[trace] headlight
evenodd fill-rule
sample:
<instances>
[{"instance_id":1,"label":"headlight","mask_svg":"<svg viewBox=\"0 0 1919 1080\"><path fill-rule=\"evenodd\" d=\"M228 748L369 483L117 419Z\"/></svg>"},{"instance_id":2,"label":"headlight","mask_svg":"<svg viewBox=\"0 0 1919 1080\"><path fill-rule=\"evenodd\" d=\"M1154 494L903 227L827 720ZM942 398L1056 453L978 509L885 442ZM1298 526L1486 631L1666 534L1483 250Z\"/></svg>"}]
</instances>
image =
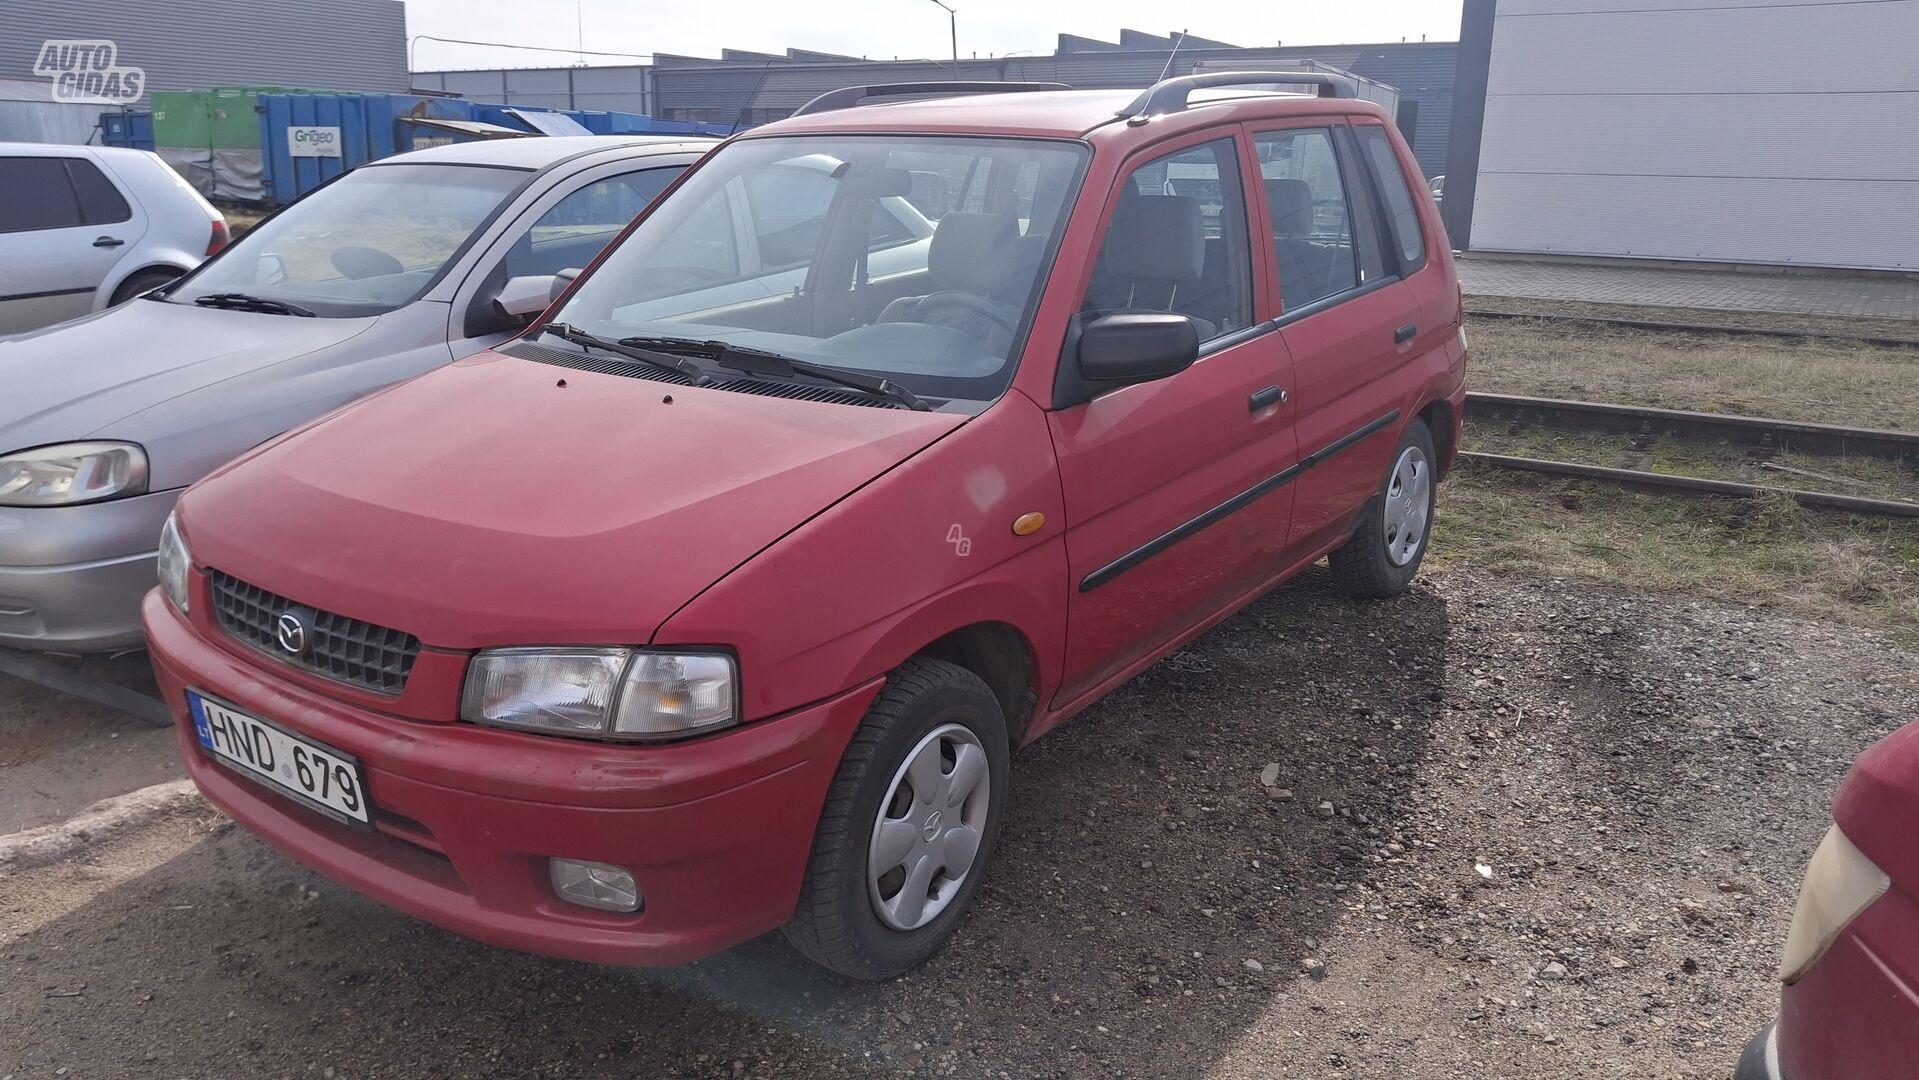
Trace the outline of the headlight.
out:
<instances>
[{"instance_id":1,"label":"headlight","mask_svg":"<svg viewBox=\"0 0 1919 1080\"><path fill-rule=\"evenodd\" d=\"M1830 828L1812 857L1796 905L1781 961L1780 978L1787 984L1795 983L1817 962L1847 926L1889 888L1889 877L1860 852L1836 826Z\"/></svg>"},{"instance_id":2,"label":"headlight","mask_svg":"<svg viewBox=\"0 0 1919 1080\"><path fill-rule=\"evenodd\" d=\"M464 720L548 733L610 739L642 740L680 737L729 725L738 719L737 680L733 658L719 653L666 653L617 648L508 648L481 651L470 664L460 712Z\"/></svg>"},{"instance_id":3,"label":"headlight","mask_svg":"<svg viewBox=\"0 0 1919 1080\"><path fill-rule=\"evenodd\" d=\"M115 442L77 442L43 447L0 456L0 505L22 507L64 506L145 492L149 466L143 449L135 444Z\"/></svg>"},{"instance_id":4,"label":"headlight","mask_svg":"<svg viewBox=\"0 0 1919 1080\"><path fill-rule=\"evenodd\" d=\"M159 584L176 608L184 614L190 611L188 585L191 556L177 525L175 514L170 513L163 526L160 538L157 565Z\"/></svg>"}]
</instances>

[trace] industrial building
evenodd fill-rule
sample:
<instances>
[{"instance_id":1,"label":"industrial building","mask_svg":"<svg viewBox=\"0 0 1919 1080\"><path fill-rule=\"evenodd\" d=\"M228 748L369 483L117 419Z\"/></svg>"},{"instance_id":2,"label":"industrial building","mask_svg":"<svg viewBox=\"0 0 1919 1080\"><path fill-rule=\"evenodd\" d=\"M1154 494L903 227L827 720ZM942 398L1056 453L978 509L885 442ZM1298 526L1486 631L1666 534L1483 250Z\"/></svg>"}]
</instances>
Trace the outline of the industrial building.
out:
<instances>
[{"instance_id":1,"label":"industrial building","mask_svg":"<svg viewBox=\"0 0 1919 1080\"><path fill-rule=\"evenodd\" d=\"M726 49L718 59L659 54L650 65L433 71L415 73L414 86L483 100L561 108L628 110L665 118L749 126L784 117L815 96L838 87L886 82L947 80L956 77L951 61L925 60L882 61L793 49L781 55ZM1447 162L1457 45L1453 41L1245 48L1192 35L1185 39L1126 30L1115 43L1062 33L1052 55L959 58L958 79L1056 81L1083 88L1147 87L1166 72L1185 75L1201 64L1296 66L1312 60L1398 89L1397 119L1428 176L1443 172Z\"/></svg>"},{"instance_id":2,"label":"industrial building","mask_svg":"<svg viewBox=\"0 0 1919 1080\"><path fill-rule=\"evenodd\" d=\"M1475 252L1919 271L1919 140L1919 0L1467 0L1462 23L1457 101L1444 207L1453 244Z\"/></svg>"}]
</instances>

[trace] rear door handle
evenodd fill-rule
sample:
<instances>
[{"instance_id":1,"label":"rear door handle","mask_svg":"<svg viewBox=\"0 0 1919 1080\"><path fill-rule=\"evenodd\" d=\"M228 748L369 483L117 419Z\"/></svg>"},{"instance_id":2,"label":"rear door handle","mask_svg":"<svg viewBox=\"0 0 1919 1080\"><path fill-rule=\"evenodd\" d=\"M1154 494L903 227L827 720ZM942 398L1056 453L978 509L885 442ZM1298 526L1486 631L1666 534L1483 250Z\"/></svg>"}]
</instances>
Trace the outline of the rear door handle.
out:
<instances>
[{"instance_id":1,"label":"rear door handle","mask_svg":"<svg viewBox=\"0 0 1919 1080\"><path fill-rule=\"evenodd\" d=\"M91 245L97 248L108 248L117 247L123 245L126 241L109 236L99 236Z\"/></svg>"},{"instance_id":2,"label":"rear door handle","mask_svg":"<svg viewBox=\"0 0 1919 1080\"><path fill-rule=\"evenodd\" d=\"M1395 344L1404 344L1416 336L1419 327L1414 323L1409 323L1399 327L1395 332Z\"/></svg>"},{"instance_id":3,"label":"rear door handle","mask_svg":"<svg viewBox=\"0 0 1919 1080\"><path fill-rule=\"evenodd\" d=\"M1287 402L1288 396L1287 391L1283 388L1276 385L1265 388L1250 395L1248 403L1250 413L1257 413L1267 408Z\"/></svg>"}]
</instances>

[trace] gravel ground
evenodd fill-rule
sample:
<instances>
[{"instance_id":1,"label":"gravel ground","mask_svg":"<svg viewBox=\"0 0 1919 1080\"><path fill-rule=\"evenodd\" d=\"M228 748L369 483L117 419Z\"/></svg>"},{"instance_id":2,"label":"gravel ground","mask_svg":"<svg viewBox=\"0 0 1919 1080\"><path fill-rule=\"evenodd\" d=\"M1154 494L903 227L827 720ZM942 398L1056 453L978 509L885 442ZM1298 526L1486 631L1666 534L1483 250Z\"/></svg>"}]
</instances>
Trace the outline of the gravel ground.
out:
<instances>
[{"instance_id":1,"label":"gravel ground","mask_svg":"<svg viewBox=\"0 0 1919 1080\"><path fill-rule=\"evenodd\" d=\"M1741 1045L1776 1004L1772 971L1804 860L1826 826L1830 793L1858 751L1919 711L1912 655L1868 635L1717 604L1646 598L1570 582L1454 570L1384 605L1343 600L1320 571L1272 594L1015 759L1011 811L997 863L957 941L922 969L890 985L850 985L812 971L772 938L685 969L646 972L587 967L492 950L405 918L324 881L203 809L183 810L63 864L0 879L0 1077L513 1076L780 1077L930 1075L1009 1077L1727 1077Z\"/></svg>"}]
</instances>

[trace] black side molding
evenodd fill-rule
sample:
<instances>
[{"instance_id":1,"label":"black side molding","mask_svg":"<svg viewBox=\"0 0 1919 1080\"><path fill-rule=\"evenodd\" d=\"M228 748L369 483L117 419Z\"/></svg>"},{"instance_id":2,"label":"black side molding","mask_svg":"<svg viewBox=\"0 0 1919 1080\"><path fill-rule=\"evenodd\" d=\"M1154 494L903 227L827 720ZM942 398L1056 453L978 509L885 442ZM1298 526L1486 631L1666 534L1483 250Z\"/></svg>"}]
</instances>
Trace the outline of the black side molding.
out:
<instances>
[{"instance_id":1,"label":"black side molding","mask_svg":"<svg viewBox=\"0 0 1919 1080\"><path fill-rule=\"evenodd\" d=\"M1090 573L1079 583L1079 592L1088 592L1110 581L1117 576L1294 480L1303 472L1351 447L1397 420L1401 411L1395 409L1303 458L1296 464L1259 482L1255 485Z\"/></svg>"}]
</instances>

